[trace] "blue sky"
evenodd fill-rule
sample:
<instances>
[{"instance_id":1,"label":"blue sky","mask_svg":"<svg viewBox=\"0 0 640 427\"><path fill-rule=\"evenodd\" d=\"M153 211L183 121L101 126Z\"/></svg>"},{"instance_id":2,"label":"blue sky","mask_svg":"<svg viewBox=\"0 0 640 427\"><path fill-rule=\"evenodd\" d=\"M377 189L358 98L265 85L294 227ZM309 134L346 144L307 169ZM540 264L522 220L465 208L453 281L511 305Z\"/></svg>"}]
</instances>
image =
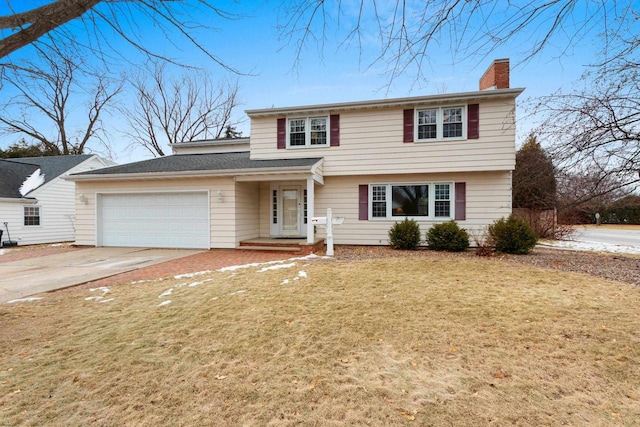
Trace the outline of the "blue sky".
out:
<instances>
[{"instance_id":1,"label":"blue sky","mask_svg":"<svg viewBox=\"0 0 640 427\"><path fill-rule=\"evenodd\" d=\"M283 23L279 2L244 2L222 1L215 4L239 15L238 19L224 20L212 14L204 19L214 30L198 31L198 40L226 64L250 75L235 76L212 62L187 43L182 43L177 36L172 39L182 46L181 51L157 34L158 29L142 16L137 19L141 36L152 50L172 55L181 61L207 69L215 79L239 78L241 106L236 112L236 120L246 119L243 110L248 109L401 97L477 90L478 80L494 58L511 58L511 86L527 88L519 99L518 118L518 146L535 124L535 119L527 117L522 107L528 98L547 95L559 90L568 91L580 77L586 64L592 63L598 52L597 34L603 30L602 22L590 22L580 43L566 50L568 36L559 33L550 46L532 60L521 62L534 39L540 35L535 25L513 38L506 44L484 55L457 55L445 42L429 50L423 73L428 78L416 80L415 69L390 81L383 62L373 62L380 50L375 31L365 32L362 50L354 44L341 44L355 11L349 10L356 2L346 1L340 28L333 23L328 27L322 52L312 44L302 51L299 63L295 61L295 45L279 39L276 26ZM121 127L121 119L115 115L105 118L105 126L111 130L110 138L117 154L116 160L121 163L150 157L141 150L127 151L125 138L116 130ZM134 62L139 54L122 40L115 39L114 44ZM577 11L570 24L580 28L582 15L590 11ZM249 133L249 123L247 119L238 127L246 137ZM83 34L77 23L70 30ZM6 139L0 144L3 148L13 141ZM4 13L6 7L3 1L0 5L0 13ZM472 20L479 28L484 23ZM29 6L33 1L21 2Z\"/></svg>"}]
</instances>

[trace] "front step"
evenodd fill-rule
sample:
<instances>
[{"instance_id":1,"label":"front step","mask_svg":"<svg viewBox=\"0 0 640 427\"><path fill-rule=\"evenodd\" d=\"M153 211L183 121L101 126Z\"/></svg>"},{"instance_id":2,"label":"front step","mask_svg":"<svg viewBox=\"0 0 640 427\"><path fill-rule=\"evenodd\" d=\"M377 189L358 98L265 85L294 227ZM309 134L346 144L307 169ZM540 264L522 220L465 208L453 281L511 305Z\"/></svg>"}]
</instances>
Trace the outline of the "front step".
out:
<instances>
[{"instance_id":1,"label":"front step","mask_svg":"<svg viewBox=\"0 0 640 427\"><path fill-rule=\"evenodd\" d=\"M240 250L267 251L279 252L303 255L307 255L324 251L324 239L318 239L315 244L310 245L301 240L294 242L284 240L280 242L273 239L263 239L266 241L259 241L259 239L251 239L253 240L241 241L238 248Z\"/></svg>"},{"instance_id":2,"label":"front step","mask_svg":"<svg viewBox=\"0 0 640 427\"><path fill-rule=\"evenodd\" d=\"M255 246L244 245L241 243L238 249L242 250L265 251L269 251L292 252L301 252L301 246L273 246L253 245Z\"/></svg>"}]
</instances>

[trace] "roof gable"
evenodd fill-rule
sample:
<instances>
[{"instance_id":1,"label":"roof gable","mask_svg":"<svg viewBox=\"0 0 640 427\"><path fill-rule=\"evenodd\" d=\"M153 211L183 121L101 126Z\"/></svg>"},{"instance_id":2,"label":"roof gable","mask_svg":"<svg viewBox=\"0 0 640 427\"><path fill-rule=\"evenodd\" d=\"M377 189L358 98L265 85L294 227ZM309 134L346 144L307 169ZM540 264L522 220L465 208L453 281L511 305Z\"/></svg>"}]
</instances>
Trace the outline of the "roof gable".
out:
<instances>
[{"instance_id":1,"label":"roof gable","mask_svg":"<svg viewBox=\"0 0 640 427\"><path fill-rule=\"evenodd\" d=\"M27 178L39 169L44 177L44 182L37 188L39 188L95 155L88 154L86 155L78 155L56 156L0 159L0 197L9 198L19 198L23 197L20 193L20 188Z\"/></svg>"}]
</instances>

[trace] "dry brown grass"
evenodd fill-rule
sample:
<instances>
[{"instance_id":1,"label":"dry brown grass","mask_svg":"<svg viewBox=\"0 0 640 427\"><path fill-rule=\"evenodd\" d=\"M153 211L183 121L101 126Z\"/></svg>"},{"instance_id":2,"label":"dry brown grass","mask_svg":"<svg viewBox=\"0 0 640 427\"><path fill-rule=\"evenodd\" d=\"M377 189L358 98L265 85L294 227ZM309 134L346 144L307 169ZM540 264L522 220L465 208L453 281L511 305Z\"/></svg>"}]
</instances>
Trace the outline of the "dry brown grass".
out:
<instances>
[{"instance_id":1,"label":"dry brown grass","mask_svg":"<svg viewBox=\"0 0 640 427\"><path fill-rule=\"evenodd\" d=\"M78 289L52 294L37 302L0 306L0 425L194 426L209 425L538 425L638 425L640 418L640 296L638 288L585 275L521 267L494 261L466 259L387 259L349 262L298 261L296 267L260 272L255 268L230 272L216 272L191 279L154 281L113 287L102 302L84 299L101 293ZM158 297L171 287L171 295ZM192 288L186 285L207 280Z\"/></svg>"}]
</instances>

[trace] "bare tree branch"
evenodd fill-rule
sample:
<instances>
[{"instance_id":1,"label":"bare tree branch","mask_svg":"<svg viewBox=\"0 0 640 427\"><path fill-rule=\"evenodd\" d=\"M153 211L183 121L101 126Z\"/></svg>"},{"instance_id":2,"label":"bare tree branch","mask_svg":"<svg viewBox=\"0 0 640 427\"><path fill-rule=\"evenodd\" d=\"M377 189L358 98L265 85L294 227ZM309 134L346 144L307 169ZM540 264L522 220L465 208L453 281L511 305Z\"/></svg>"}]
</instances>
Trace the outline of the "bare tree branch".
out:
<instances>
[{"instance_id":1,"label":"bare tree branch","mask_svg":"<svg viewBox=\"0 0 640 427\"><path fill-rule=\"evenodd\" d=\"M232 112L237 105L238 84L221 83L215 86L207 74L197 72L192 70L175 79L168 77L166 66L155 63L150 72L150 76L140 75L131 82L137 101L132 108L123 111L129 121L131 130L126 134L132 141L132 146L141 146L155 156L164 156L166 144L194 141L221 137L226 130L235 126L231 119Z\"/></svg>"},{"instance_id":2,"label":"bare tree branch","mask_svg":"<svg viewBox=\"0 0 640 427\"><path fill-rule=\"evenodd\" d=\"M98 139L100 114L111 105L114 98L121 90L123 83L115 84L103 73L91 72L85 65L83 59L67 49L60 48L53 42L53 52L48 45L45 49L39 43L35 45L37 56L20 67L16 66L5 69L4 81L7 85L6 93L14 93L2 106L0 113L0 132L6 135L22 134L43 144L48 151L60 154L80 154L85 152L86 146L90 141ZM83 127L76 125L82 121L72 116L77 108L83 105L86 93L91 94L92 99L86 106L88 113L88 120ZM79 134L78 142L71 141Z\"/></svg>"}]
</instances>

